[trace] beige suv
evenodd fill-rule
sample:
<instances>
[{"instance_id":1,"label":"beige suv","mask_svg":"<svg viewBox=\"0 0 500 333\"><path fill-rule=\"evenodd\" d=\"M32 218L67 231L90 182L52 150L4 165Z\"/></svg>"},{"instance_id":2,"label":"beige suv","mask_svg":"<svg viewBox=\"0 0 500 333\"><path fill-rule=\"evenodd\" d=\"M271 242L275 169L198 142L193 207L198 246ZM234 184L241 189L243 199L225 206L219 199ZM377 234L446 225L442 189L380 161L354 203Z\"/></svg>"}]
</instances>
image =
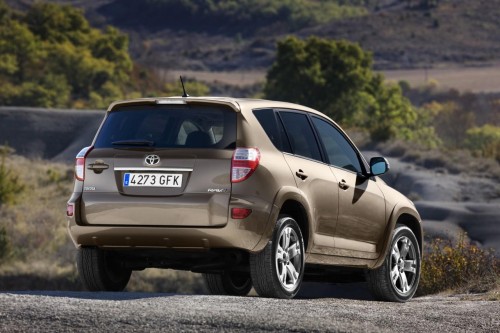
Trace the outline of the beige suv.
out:
<instances>
[{"instance_id":1,"label":"beige suv","mask_svg":"<svg viewBox=\"0 0 500 333\"><path fill-rule=\"evenodd\" d=\"M131 99L111 104L91 146L82 149L76 158L74 191L67 208L69 234L78 249L77 263L81 280L91 291L119 291L125 288L133 271L151 267L177 269L203 273L209 291L214 294L246 295L253 286L261 297L294 298L303 281L343 282L367 280L375 296L380 300L407 301L414 295L419 282L422 244L421 220L412 202L386 184L377 176L388 171L389 165L383 157L376 157L367 162L346 134L330 119L320 112L295 104L262 100L201 97Z\"/></svg>"}]
</instances>

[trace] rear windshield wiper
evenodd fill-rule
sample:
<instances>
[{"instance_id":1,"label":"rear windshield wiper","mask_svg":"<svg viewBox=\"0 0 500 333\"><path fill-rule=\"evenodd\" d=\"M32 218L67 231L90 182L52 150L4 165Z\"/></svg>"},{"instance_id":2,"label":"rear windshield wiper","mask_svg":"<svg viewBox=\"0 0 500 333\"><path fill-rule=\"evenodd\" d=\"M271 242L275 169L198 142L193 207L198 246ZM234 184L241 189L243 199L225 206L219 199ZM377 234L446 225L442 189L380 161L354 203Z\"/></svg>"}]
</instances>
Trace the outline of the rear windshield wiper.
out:
<instances>
[{"instance_id":1,"label":"rear windshield wiper","mask_svg":"<svg viewBox=\"0 0 500 333\"><path fill-rule=\"evenodd\" d=\"M155 143L153 141L147 140L118 140L120 141L116 141L112 142L112 145L116 145L133 146L154 146Z\"/></svg>"}]
</instances>

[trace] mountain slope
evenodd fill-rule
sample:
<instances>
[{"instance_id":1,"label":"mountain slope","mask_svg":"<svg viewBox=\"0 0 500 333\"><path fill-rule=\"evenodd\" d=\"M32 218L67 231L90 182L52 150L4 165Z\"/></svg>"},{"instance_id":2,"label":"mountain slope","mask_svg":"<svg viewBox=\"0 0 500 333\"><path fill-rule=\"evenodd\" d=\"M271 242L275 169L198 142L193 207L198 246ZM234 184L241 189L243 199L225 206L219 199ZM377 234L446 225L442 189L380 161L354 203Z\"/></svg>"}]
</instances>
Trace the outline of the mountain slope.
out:
<instances>
[{"instance_id":1,"label":"mountain slope","mask_svg":"<svg viewBox=\"0 0 500 333\"><path fill-rule=\"evenodd\" d=\"M345 3L357 5L335 11L333 6L319 14L318 7L313 6L317 1L298 1L303 7L290 7L291 1L280 2L271 0L247 1L237 2L226 0L212 1L213 7L206 7L208 2L160 0L156 1L108 0L89 1L75 0L55 0L61 3L68 3L85 9L87 18L94 24L102 26L109 24L116 25L131 36L131 53L135 59L148 66L175 69L214 70L267 69L274 59L276 41L289 34L297 34L303 38L311 35L359 42L364 48L373 52L377 69L412 68L475 65L489 65L500 61L500 0L440 0L437 7L419 5L427 1L380 0L325 1L332 4ZM34 0L5 0L21 10ZM233 7L225 7L220 4L229 4ZM280 8L277 3L285 3Z\"/></svg>"}]
</instances>

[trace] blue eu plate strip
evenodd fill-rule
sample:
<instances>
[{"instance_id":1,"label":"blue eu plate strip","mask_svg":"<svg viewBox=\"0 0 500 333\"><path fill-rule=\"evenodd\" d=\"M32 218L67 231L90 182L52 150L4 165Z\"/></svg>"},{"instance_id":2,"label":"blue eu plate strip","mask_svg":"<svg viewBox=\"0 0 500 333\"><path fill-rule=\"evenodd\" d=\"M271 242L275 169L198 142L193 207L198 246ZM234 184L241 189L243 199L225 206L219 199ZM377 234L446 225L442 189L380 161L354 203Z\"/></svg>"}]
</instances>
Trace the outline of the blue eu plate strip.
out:
<instances>
[{"instance_id":1,"label":"blue eu plate strip","mask_svg":"<svg viewBox=\"0 0 500 333\"><path fill-rule=\"evenodd\" d=\"M130 176L129 172L128 174L127 172L124 176L124 186L129 186Z\"/></svg>"}]
</instances>

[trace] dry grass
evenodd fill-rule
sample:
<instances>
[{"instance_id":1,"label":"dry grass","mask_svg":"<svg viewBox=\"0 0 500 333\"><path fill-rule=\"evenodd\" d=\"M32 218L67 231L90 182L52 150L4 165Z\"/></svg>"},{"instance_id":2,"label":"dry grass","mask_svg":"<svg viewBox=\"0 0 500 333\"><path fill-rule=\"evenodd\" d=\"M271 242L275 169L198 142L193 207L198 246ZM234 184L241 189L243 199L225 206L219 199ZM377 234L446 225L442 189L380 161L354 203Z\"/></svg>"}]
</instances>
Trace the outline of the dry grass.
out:
<instances>
[{"instance_id":1,"label":"dry grass","mask_svg":"<svg viewBox=\"0 0 500 333\"><path fill-rule=\"evenodd\" d=\"M387 80L393 82L406 81L413 87L426 86L432 81L438 82L441 89L448 89L452 88L462 92L487 93L493 93L500 92L500 65L477 67L437 68L426 68L416 69L394 70L387 70L383 72Z\"/></svg>"},{"instance_id":2,"label":"dry grass","mask_svg":"<svg viewBox=\"0 0 500 333\"><path fill-rule=\"evenodd\" d=\"M500 65L480 67L459 67L420 69L388 70L382 71L388 82L395 82L406 81L413 87L427 86L433 80L438 82L441 89L455 89L462 92L487 93L495 93L500 92ZM179 75L192 78L209 84L220 83L237 86L248 86L264 82L266 77L266 71L254 69L250 70L228 71L207 71L185 70L170 70L158 69L158 72L165 81L173 81L177 82Z\"/></svg>"}]
</instances>

